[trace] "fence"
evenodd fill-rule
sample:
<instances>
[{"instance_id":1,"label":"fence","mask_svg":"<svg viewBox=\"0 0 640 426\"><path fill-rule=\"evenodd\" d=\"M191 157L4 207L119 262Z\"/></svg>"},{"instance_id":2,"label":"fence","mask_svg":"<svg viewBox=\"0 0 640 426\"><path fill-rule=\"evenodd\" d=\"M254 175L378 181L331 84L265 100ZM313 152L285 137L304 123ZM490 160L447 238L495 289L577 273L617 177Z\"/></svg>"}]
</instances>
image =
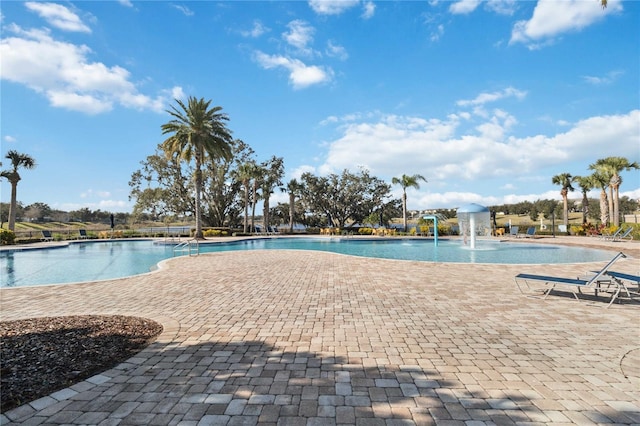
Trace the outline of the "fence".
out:
<instances>
[{"instance_id":1,"label":"fence","mask_svg":"<svg viewBox=\"0 0 640 426\"><path fill-rule=\"evenodd\" d=\"M623 222L628 223L640 223L640 215L632 214L634 215L624 215L623 218Z\"/></svg>"}]
</instances>

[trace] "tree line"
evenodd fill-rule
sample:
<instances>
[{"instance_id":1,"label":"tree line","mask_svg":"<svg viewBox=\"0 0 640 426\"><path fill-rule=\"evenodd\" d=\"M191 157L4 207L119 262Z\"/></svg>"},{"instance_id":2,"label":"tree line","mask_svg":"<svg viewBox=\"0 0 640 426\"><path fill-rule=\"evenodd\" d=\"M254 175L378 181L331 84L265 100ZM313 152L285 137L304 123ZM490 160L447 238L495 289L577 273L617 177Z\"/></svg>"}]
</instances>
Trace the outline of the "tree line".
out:
<instances>
[{"instance_id":1,"label":"tree line","mask_svg":"<svg viewBox=\"0 0 640 426\"><path fill-rule=\"evenodd\" d=\"M589 166L592 174L585 176L573 176L569 173L562 173L552 177L552 183L561 186L560 194L563 201L563 211L564 225L568 225L568 194L575 190L573 183L578 185L582 193L582 203L583 223L586 223L589 215L589 205L587 195L592 189L600 189L600 195L599 216L601 224L608 226L610 224L619 228L621 215L619 189L622 183L621 172L640 168L638 162L631 162L623 157L613 156L598 160Z\"/></svg>"},{"instance_id":2,"label":"tree line","mask_svg":"<svg viewBox=\"0 0 640 426\"><path fill-rule=\"evenodd\" d=\"M132 222L147 220L170 222L191 218L195 219L196 238L203 238L202 226L242 228L245 233L256 229L256 216L261 216L261 226L288 224L291 232L295 224L314 227L344 227L356 224L389 224L393 218L402 217L405 231L407 227L407 188L419 188L419 182L427 182L426 178L418 174L394 177L390 185L363 168L353 171L348 170L323 176L305 172L300 178L284 182L284 159L275 155L262 162L257 161L254 150L242 140L233 138L227 124L229 119L220 106L212 106L210 100L189 97L186 103L180 100L167 111L171 119L160 127L166 139L157 145L154 153L141 162L141 168L133 172L129 183L131 200L135 200L133 211L129 218ZM596 211L585 195L594 188L601 188L601 198L598 210L602 223L608 223L610 217L618 227L620 214L637 208L637 203L619 198L620 171L638 168L638 164L621 157L608 157L591 164L593 175L582 177L563 173L553 177L552 182L562 187L563 217L566 224L569 209L567 197L575 182L583 193L582 207L585 223L590 213ZM7 218L9 229L13 231L18 210L30 217L50 217L61 212L52 212L45 203L37 203L23 208L16 200L16 188L20 179L19 168L35 168L35 159L12 150L5 157L11 162L11 168L1 172L0 176L10 182L12 190ZM490 206L495 211L525 210L535 221L540 213L546 217L558 208L554 200L539 200L531 203L514 206ZM82 209L68 214L70 219L81 221L103 221L111 213ZM271 198L276 191L287 192L290 202L271 207ZM402 187L402 199L392 198L392 184ZM123 221L127 214L122 213L115 217ZM447 216L452 211L442 210ZM261 202L262 211L257 212Z\"/></svg>"}]
</instances>

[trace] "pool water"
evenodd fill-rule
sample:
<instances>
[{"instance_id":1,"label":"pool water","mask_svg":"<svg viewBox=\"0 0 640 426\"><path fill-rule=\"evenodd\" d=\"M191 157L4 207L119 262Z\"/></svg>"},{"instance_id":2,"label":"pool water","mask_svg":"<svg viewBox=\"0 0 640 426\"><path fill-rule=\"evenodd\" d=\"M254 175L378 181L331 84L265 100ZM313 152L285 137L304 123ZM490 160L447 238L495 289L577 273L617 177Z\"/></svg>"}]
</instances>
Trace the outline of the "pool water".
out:
<instances>
[{"instance_id":1,"label":"pool water","mask_svg":"<svg viewBox=\"0 0 640 426\"><path fill-rule=\"evenodd\" d=\"M437 248L431 240L419 239L365 240L344 238L278 238L274 239L255 239L213 244L200 244L200 253L241 250L279 249L316 250L359 256L390 259L439 262L514 264L546 264L591 262L609 260L611 253L603 250L551 245L482 241L478 242L475 250L470 249L458 240L439 240ZM173 257L173 245L155 244L152 240L80 242L57 248L0 251L0 287L16 287L104 280L129 276L149 272L162 260Z\"/></svg>"}]
</instances>

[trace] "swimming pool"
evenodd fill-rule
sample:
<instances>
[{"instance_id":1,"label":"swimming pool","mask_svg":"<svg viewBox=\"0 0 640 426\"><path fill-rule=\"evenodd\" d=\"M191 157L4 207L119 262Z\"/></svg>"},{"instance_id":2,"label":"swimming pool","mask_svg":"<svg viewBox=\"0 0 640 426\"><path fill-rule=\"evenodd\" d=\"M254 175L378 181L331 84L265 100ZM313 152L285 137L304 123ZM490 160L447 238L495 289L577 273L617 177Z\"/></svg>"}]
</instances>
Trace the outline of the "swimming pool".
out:
<instances>
[{"instance_id":1,"label":"swimming pool","mask_svg":"<svg viewBox=\"0 0 640 426\"><path fill-rule=\"evenodd\" d=\"M457 240L440 240L436 248L432 240L420 239L369 239L345 238L268 238L200 245L200 253L241 250L283 249L306 250L317 250L359 256L404 260L439 262L516 264L540 264L577 263L609 260L612 256L608 251L584 248L537 244L480 241L474 251ZM151 240L117 240L105 241L78 242L57 248L0 251L1 288L94 281L124 277L148 272L154 269L159 262L173 256L173 245L156 244Z\"/></svg>"}]
</instances>

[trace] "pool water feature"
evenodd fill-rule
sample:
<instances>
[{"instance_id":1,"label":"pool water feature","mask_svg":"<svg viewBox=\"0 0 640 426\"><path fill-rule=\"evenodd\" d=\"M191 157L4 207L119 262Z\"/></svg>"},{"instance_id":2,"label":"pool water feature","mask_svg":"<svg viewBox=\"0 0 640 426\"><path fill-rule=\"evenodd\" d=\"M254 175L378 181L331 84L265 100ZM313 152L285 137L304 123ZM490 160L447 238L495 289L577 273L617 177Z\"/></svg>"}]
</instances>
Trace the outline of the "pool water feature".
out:
<instances>
[{"instance_id":1,"label":"pool water feature","mask_svg":"<svg viewBox=\"0 0 640 426\"><path fill-rule=\"evenodd\" d=\"M505 264L546 264L591 262L609 260L611 256L610 252L603 250L542 244L535 244L482 241L475 249L471 249L459 240L441 240L436 248L431 239L369 239L347 238L262 238L220 243L200 244L200 253L228 251L280 249L297 250L317 250L357 256L414 261ZM79 242L56 248L11 250L0 251L0 288L106 280L145 273L155 269L160 261L173 257L173 245L157 244L150 240L118 240L114 241Z\"/></svg>"}]
</instances>

